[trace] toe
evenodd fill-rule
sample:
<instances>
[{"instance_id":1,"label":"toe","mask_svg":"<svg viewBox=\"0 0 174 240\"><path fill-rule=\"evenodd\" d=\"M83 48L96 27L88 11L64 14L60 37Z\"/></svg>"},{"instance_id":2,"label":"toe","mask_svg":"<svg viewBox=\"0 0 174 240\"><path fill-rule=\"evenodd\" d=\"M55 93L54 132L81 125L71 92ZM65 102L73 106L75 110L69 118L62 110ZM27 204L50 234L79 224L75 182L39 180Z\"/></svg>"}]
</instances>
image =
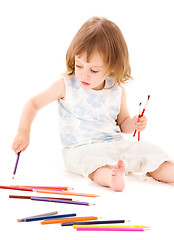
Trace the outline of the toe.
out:
<instances>
[{"instance_id":1,"label":"toe","mask_svg":"<svg viewBox=\"0 0 174 240\"><path fill-rule=\"evenodd\" d=\"M124 162L123 160L119 160L118 163L118 167L125 167Z\"/></svg>"}]
</instances>

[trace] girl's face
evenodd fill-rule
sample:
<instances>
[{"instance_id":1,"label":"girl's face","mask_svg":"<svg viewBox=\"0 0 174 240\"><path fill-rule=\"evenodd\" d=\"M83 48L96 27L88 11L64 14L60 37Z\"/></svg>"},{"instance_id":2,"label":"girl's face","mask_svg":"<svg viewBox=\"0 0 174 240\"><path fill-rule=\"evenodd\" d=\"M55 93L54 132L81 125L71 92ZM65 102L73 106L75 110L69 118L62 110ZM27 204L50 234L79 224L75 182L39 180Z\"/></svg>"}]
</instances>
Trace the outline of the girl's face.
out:
<instances>
[{"instance_id":1,"label":"girl's face","mask_svg":"<svg viewBox=\"0 0 174 240\"><path fill-rule=\"evenodd\" d=\"M77 79L82 85L85 89L102 90L104 86L104 82L106 77L107 76L106 71L107 70L100 55L97 53L92 54L92 55L89 62L87 62L87 55L88 54L84 53L79 57L80 56L75 56L75 75Z\"/></svg>"}]
</instances>

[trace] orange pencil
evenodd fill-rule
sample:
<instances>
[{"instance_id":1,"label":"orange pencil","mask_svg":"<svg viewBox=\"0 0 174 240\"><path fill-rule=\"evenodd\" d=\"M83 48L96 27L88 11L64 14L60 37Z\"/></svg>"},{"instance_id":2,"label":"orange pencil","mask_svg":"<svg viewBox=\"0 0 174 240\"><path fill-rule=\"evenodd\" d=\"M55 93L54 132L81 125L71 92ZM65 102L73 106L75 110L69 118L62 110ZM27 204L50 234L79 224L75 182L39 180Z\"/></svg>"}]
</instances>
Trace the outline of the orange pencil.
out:
<instances>
[{"instance_id":1,"label":"orange pencil","mask_svg":"<svg viewBox=\"0 0 174 240\"><path fill-rule=\"evenodd\" d=\"M98 218L99 217L90 216L88 217L84 217L68 218L61 219L49 220L45 220L41 222L42 225L51 224L63 223L72 222L78 222L76 221L80 222L78 221L82 222L80 221L97 220Z\"/></svg>"},{"instance_id":2,"label":"orange pencil","mask_svg":"<svg viewBox=\"0 0 174 240\"><path fill-rule=\"evenodd\" d=\"M92 194L82 193L69 192L63 191L64 192L52 191L48 190L47 192L47 190L43 190L33 189L33 192L42 193L52 194L67 195L79 196L90 197L99 197L99 195Z\"/></svg>"}]
</instances>

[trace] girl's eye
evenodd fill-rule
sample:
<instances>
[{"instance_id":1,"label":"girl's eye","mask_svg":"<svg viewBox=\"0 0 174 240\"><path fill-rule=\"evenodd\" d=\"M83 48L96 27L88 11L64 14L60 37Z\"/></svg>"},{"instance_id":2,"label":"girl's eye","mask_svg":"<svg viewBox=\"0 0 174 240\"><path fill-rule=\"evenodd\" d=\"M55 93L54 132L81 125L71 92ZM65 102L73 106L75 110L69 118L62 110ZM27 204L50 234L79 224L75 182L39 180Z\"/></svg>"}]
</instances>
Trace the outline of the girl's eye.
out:
<instances>
[{"instance_id":1,"label":"girl's eye","mask_svg":"<svg viewBox=\"0 0 174 240\"><path fill-rule=\"evenodd\" d=\"M99 72L91 69L91 72L93 73L97 73Z\"/></svg>"},{"instance_id":2,"label":"girl's eye","mask_svg":"<svg viewBox=\"0 0 174 240\"><path fill-rule=\"evenodd\" d=\"M78 68L83 68L81 66L76 64L77 69Z\"/></svg>"}]
</instances>

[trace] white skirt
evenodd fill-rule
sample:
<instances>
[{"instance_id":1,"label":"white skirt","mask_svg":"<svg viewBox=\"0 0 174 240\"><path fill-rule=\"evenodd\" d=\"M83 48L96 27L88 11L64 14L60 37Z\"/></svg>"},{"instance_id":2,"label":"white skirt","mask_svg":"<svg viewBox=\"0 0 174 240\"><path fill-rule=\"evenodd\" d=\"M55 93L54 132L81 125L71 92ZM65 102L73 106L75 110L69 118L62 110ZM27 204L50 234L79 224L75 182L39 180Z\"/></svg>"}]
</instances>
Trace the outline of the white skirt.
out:
<instances>
[{"instance_id":1,"label":"white skirt","mask_svg":"<svg viewBox=\"0 0 174 240\"><path fill-rule=\"evenodd\" d=\"M165 161L174 162L161 148L153 144L146 142L132 142L124 140L125 141L103 142L99 142L81 146L72 148L63 149L63 152L62 152L66 169L70 172L81 175L87 177L93 172L97 169L103 166L109 166L112 168L116 163L117 165L118 160L124 160L126 169L126 174L131 173L139 172L145 175L147 172L151 172L155 170Z\"/></svg>"}]
</instances>

